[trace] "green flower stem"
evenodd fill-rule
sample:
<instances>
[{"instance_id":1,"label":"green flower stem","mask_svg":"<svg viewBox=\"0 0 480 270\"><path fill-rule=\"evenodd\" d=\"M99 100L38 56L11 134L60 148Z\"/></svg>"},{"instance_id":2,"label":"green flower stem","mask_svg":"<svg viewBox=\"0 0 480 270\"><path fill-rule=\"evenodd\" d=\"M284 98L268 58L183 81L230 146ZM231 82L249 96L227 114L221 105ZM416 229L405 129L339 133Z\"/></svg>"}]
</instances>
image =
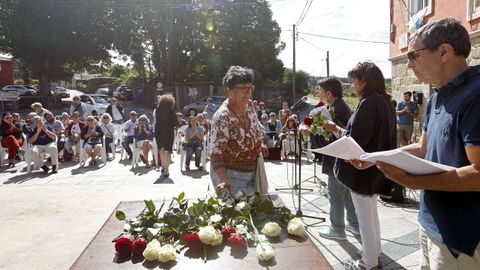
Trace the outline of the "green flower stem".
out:
<instances>
[{"instance_id":1,"label":"green flower stem","mask_svg":"<svg viewBox=\"0 0 480 270\"><path fill-rule=\"evenodd\" d=\"M208 258L207 255L208 257L207 252L207 248L204 244L203 246L204 259L204 263L207 263Z\"/></svg>"},{"instance_id":2,"label":"green flower stem","mask_svg":"<svg viewBox=\"0 0 480 270\"><path fill-rule=\"evenodd\" d=\"M249 219L250 223L254 230L255 237L259 245L261 246L262 250L265 250L264 246L262 245L262 241L259 240L259 234L257 229L255 225L254 224L252 216L250 210L249 213Z\"/></svg>"}]
</instances>

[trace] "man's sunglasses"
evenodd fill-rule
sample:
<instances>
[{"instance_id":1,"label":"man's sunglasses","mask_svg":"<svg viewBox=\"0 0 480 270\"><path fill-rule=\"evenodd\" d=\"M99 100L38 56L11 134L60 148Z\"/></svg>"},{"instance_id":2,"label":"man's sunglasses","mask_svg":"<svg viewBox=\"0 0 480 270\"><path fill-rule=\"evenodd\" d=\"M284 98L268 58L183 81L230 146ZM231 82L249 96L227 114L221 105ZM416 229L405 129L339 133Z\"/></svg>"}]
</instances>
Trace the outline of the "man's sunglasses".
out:
<instances>
[{"instance_id":1,"label":"man's sunglasses","mask_svg":"<svg viewBox=\"0 0 480 270\"><path fill-rule=\"evenodd\" d=\"M412 62L415 62L418 57L419 57L419 53L424 50L429 49L425 47L424 48L408 52L407 55L408 59Z\"/></svg>"}]
</instances>

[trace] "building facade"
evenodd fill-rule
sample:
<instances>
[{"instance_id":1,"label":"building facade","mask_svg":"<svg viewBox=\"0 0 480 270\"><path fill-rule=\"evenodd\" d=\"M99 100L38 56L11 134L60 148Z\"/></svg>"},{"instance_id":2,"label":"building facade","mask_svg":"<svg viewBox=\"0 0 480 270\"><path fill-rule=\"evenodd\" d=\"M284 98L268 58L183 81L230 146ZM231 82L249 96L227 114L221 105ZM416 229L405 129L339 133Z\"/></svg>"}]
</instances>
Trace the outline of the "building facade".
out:
<instances>
[{"instance_id":1,"label":"building facade","mask_svg":"<svg viewBox=\"0 0 480 270\"><path fill-rule=\"evenodd\" d=\"M14 61L8 58L0 57L0 89L5 86L8 85L12 85L14 82Z\"/></svg>"},{"instance_id":2,"label":"building facade","mask_svg":"<svg viewBox=\"0 0 480 270\"><path fill-rule=\"evenodd\" d=\"M397 100L404 99L402 93L406 91L421 93L416 95L419 101L420 114L415 123L414 137L418 138L425 115L426 105L433 90L430 85L420 83L417 79L412 71L407 69L407 60L408 42L410 37L416 30L426 23L448 17L455 18L462 22L466 29L469 31L472 45L472 50L468 60L470 65L476 65L480 64L480 0L390 0L390 60L392 64L392 87L393 97Z\"/></svg>"}]
</instances>

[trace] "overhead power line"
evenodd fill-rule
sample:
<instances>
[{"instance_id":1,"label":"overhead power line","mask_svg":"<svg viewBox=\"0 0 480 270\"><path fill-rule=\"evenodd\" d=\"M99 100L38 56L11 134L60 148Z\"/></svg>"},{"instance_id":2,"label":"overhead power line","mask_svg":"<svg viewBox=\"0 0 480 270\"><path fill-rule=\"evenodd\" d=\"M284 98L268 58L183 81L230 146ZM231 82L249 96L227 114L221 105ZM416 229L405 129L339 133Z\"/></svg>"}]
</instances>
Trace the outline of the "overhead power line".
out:
<instances>
[{"instance_id":1,"label":"overhead power line","mask_svg":"<svg viewBox=\"0 0 480 270\"><path fill-rule=\"evenodd\" d=\"M324 38L341 40L353 42L376 43L374 44L390 44L390 42L383 41L367 40L350 38L342 37L329 36L320 34L310 33L302 32L298 32L298 34L302 34L312 36L320 37Z\"/></svg>"},{"instance_id":2,"label":"overhead power line","mask_svg":"<svg viewBox=\"0 0 480 270\"><path fill-rule=\"evenodd\" d=\"M301 24L308 13L313 1L314 0L307 0L300 16L296 23L297 26Z\"/></svg>"},{"instance_id":3,"label":"overhead power line","mask_svg":"<svg viewBox=\"0 0 480 270\"><path fill-rule=\"evenodd\" d=\"M301 37L299 37L299 38L311 46L319 50L324 51L328 51L326 50L325 50L319 47L305 39Z\"/></svg>"}]
</instances>

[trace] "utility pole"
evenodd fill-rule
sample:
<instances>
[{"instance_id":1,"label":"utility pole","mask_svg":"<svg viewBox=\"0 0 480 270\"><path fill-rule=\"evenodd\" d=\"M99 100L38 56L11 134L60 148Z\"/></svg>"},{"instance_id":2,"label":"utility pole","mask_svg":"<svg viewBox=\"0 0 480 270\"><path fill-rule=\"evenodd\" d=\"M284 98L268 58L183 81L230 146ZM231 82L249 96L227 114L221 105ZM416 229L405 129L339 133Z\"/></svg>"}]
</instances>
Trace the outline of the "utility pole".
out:
<instances>
[{"instance_id":1,"label":"utility pole","mask_svg":"<svg viewBox=\"0 0 480 270\"><path fill-rule=\"evenodd\" d=\"M330 75L329 68L329 51L327 51L326 62L327 73L327 77L331 76Z\"/></svg>"},{"instance_id":2,"label":"utility pole","mask_svg":"<svg viewBox=\"0 0 480 270\"><path fill-rule=\"evenodd\" d=\"M294 23L293 26L293 59L292 78L292 95L293 93L292 100L292 105L296 100L295 80L296 68L296 49L295 45L296 39L295 41L296 35L296 27Z\"/></svg>"}]
</instances>

